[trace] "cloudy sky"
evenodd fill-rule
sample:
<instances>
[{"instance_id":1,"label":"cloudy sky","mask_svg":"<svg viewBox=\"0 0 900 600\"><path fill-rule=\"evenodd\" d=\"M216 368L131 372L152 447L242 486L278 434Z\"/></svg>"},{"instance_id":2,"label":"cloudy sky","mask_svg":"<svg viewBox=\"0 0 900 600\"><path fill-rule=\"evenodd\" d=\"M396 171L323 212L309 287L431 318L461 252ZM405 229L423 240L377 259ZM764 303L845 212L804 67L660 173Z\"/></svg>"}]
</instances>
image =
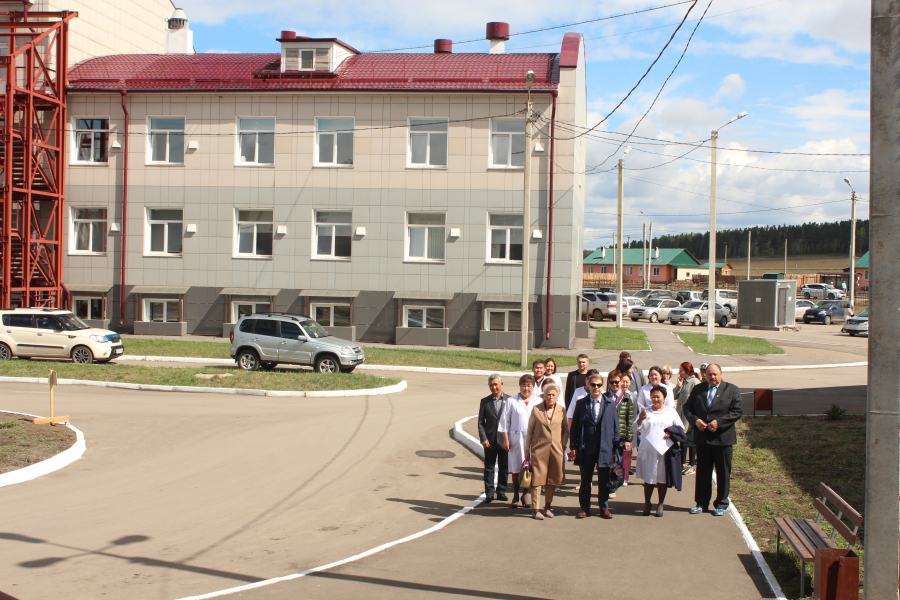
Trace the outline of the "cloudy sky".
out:
<instances>
[{"instance_id":1,"label":"cloudy sky","mask_svg":"<svg viewBox=\"0 0 900 600\"><path fill-rule=\"evenodd\" d=\"M720 131L718 182L718 228L849 219L849 189L842 179L847 176L863 201L868 199L868 156L804 156L799 154L867 154L868 150L869 64L869 3L840 0L712 0L698 0L663 56L629 99L596 132L600 138L589 143L588 164L598 169L588 176L586 248L612 243L612 230L608 214L616 209L616 173L604 171L615 166L617 144L606 141L628 133L667 142L633 139L626 161L626 234L640 239L643 222L639 211L652 216L655 234L708 230L710 166L710 149L702 147L675 161L691 147L675 143L706 141L712 131L743 110L750 114ZM244 0L180 0L194 29L197 52L278 52L275 39L282 28L296 30L300 35L338 37L362 51L432 44L436 37L459 41L483 38L486 21L508 21L513 33L606 17L670 4L679 0L517 1L456 0L439 4L409 0L382 0L378 2L327 3L304 0L269 0L264 6ZM506 51L557 52L564 31L579 31L586 37L589 123L598 123L640 79L691 7L690 3L623 17L511 38ZM704 10L708 10L680 63L660 93ZM487 40L455 46L454 51L485 52ZM859 203L858 218L868 218L868 203ZM746 150L774 151L769 155Z\"/></svg>"}]
</instances>

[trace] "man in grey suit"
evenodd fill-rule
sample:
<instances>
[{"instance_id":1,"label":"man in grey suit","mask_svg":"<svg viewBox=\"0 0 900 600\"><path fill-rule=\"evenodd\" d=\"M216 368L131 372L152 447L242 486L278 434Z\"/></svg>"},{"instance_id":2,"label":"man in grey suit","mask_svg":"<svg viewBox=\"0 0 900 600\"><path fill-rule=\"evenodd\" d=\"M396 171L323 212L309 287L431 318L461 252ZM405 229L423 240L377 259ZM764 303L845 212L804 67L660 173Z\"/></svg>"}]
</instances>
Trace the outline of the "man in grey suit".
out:
<instances>
[{"instance_id":1,"label":"man in grey suit","mask_svg":"<svg viewBox=\"0 0 900 600\"><path fill-rule=\"evenodd\" d=\"M689 423L694 423L694 438L698 459L695 487L696 506L690 510L690 515L708 511L712 492L712 471L714 466L717 480L717 495L713 504L715 516L725 516L729 505L730 479L733 451L733 445L737 442L735 425L742 415L742 403L739 387L723 381L720 365L710 363L706 372L706 381L695 386L684 406L684 414Z\"/></svg>"},{"instance_id":2,"label":"man in grey suit","mask_svg":"<svg viewBox=\"0 0 900 600\"><path fill-rule=\"evenodd\" d=\"M490 503L495 499L494 480L494 468L497 463L499 473L497 478L496 497L502 501L507 501L506 491L508 476L508 452L504 447L503 433L498 432L498 425L508 400L508 395L502 392L503 382L499 374L490 374L488 383L491 394L480 401L478 417L478 430L481 443L484 448L484 481L486 498L485 503Z\"/></svg>"}]
</instances>

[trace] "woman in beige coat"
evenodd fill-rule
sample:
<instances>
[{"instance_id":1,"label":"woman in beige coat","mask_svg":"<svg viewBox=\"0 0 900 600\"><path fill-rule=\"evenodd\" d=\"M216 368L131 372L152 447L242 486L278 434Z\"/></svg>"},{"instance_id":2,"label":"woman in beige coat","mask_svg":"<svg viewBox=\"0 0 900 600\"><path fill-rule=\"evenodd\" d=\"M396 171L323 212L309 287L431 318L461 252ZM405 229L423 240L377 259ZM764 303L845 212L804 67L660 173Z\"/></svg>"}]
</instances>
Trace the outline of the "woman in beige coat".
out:
<instances>
[{"instance_id":1,"label":"woman in beige coat","mask_svg":"<svg viewBox=\"0 0 900 600\"><path fill-rule=\"evenodd\" d=\"M564 464L565 460L565 447L568 442L569 432L566 413L563 407L556 404L561 389L553 382L548 382L543 388L543 402L535 406L530 416L526 438L526 458L531 461L533 474L531 492L533 518L543 520L545 516L552 519L551 505L555 487L563 484L565 480ZM541 487L546 487L544 516L539 512Z\"/></svg>"}]
</instances>

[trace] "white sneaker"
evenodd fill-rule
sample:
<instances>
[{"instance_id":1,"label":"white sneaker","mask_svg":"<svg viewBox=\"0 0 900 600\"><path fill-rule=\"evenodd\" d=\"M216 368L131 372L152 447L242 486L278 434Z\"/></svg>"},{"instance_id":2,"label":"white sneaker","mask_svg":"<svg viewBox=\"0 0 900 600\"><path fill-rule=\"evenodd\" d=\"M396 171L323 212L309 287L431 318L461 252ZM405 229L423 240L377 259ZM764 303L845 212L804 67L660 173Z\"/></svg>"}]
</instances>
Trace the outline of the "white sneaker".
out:
<instances>
[{"instance_id":1,"label":"white sneaker","mask_svg":"<svg viewBox=\"0 0 900 600\"><path fill-rule=\"evenodd\" d=\"M616 496L616 492L611 492L608 497L611 498L615 498Z\"/></svg>"},{"instance_id":2,"label":"white sneaker","mask_svg":"<svg viewBox=\"0 0 900 600\"><path fill-rule=\"evenodd\" d=\"M622 487L628 486L628 482L626 481L624 481L622 485Z\"/></svg>"}]
</instances>

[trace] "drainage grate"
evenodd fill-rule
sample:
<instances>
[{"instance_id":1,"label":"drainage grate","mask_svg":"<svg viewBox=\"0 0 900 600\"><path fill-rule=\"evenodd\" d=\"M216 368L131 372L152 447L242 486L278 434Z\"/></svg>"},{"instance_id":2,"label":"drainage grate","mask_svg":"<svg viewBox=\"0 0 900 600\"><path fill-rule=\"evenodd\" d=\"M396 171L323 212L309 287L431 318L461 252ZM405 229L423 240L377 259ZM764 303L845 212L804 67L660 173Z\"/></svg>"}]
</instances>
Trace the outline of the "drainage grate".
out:
<instances>
[{"instance_id":1,"label":"drainage grate","mask_svg":"<svg viewBox=\"0 0 900 600\"><path fill-rule=\"evenodd\" d=\"M443 459L453 458L456 456L453 452L440 450L421 450L416 452L417 455L424 458Z\"/></svg>"}]
</instances>

